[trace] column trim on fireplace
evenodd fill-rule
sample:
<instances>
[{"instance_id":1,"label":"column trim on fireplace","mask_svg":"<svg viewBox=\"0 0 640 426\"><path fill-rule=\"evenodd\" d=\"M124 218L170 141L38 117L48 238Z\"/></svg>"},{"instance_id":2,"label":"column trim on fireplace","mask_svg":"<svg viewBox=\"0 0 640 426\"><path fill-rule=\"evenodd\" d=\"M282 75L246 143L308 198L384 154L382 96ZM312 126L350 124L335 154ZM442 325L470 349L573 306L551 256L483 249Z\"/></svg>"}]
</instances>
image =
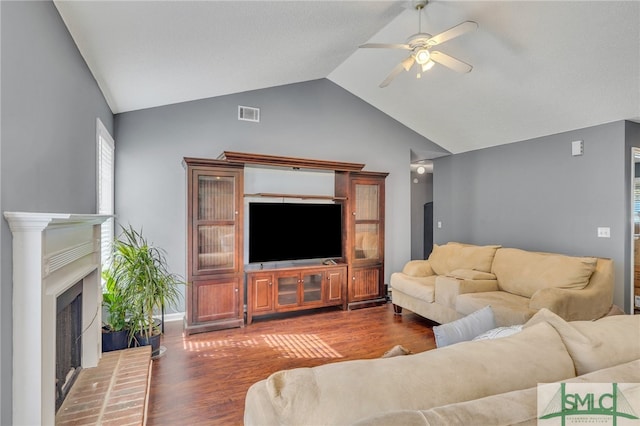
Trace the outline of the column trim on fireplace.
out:
<instances>
[{"instance_id":1,"label":"column trim on fireplace","mask_svg":"<svg viewBox=\"0 0 640 426\"><path fill-rule=\"evenodd\" d=\"M100 236L100 224L112 215L51 213L3 212L13 235L13 424L55 424L55 354L55 329L56 297L79 280L83 280L83 298L82 317L84 333L82 343L82 368L95 367L101 355L100 268L100 245L94 243ZM46 260L65 252L73 252L56 269L45 274ZM93 246L92 250L87 250L88 245Z\"/></svg>"}]
</instances>

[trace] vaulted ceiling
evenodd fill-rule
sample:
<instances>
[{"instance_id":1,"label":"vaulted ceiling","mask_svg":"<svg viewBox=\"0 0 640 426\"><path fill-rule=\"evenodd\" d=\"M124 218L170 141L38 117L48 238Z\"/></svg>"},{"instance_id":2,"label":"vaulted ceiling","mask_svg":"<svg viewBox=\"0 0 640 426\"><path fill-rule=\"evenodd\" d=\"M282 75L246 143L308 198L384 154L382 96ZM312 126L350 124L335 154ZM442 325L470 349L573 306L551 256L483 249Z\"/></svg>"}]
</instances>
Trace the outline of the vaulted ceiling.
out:
<instances>
[{"instance_id":1,"label":"vaulted ceiling","mask_svg":"<svg viewBox=\"0 0 640 426\"><path fill-rule=\"evenodd\" d=\"M437 49L474 66L470 73L460 74L439 65L416 78L416 67L397 76L386 89L377 86L408 53L405 49L358 49L363 42L404 43L409 36L418 32L418 13L409 1L57 1L53 1L115 114L122 112L324 78L328 79L454 154L620 120L640 120L640 1L459 1L431 0L422 13L421 31L434 35L467 20L476 21L480 28L439 45Z\"/></svg>"}]
</instances>

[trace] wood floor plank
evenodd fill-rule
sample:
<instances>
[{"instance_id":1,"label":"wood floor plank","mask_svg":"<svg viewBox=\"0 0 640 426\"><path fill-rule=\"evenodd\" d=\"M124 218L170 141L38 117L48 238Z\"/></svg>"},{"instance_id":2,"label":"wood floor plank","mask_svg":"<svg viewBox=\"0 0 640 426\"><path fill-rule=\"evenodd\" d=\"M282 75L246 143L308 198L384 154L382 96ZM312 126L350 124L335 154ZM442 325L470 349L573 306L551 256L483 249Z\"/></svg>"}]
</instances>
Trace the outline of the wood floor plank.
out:
<instances>
[{"instance_id":1,"label":"wood floor plank","mask_svg":"<svg viewBox=\"0 0 640 426\"><path fill-rule=\"evenodd\" d=\"M398 343L414 353L436 348L432 328L434 323L405 310L403 316L394 316L391 304L381 306L347 311L333 308L272 318L256 318L251 325L240 328L183 336L181 322L167 323L161 344L167 348L166 353L154 362L150 391L148 425L242 425L245 395L250 385L282 369L314 366L332 362L379 357Z\"/></svg>"}]
</instances>

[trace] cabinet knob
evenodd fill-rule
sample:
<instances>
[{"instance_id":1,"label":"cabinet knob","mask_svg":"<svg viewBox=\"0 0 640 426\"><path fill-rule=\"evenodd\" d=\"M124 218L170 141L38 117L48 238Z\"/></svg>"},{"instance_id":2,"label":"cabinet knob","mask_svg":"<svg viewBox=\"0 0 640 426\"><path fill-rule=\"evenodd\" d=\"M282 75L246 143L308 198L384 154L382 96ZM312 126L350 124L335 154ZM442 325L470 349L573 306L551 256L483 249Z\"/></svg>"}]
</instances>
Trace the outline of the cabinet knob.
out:
<instances>
[{"instance_id":1,"label":"cabinet knob","mask_svg":"<svg viewBox=\"0 0 640 426\"><path fill-rule=\"evenodd\" d=\"M353 275L352 280L354 280L355 282L356 278L355 275L354 277Z\"/></svg>"},{"instance_id":2,"label":"cabinet knob","mask_svg":"<svg viewBox=\"0 0 640 426\"><path fill-rule=\"evenodd\" d=\"M269 285L272 286L272 282L269 282Z\"/></svg>"},{"instance_id":3,"label":"cabinet knob","mask_svg":"<svg viewBox=\"0 0 640 426\"><path fill-rule=\"evenodd\" d=\"M240 290L237 288L235 288L235 292L238 292Z\"/></svg>"}]
</instances>

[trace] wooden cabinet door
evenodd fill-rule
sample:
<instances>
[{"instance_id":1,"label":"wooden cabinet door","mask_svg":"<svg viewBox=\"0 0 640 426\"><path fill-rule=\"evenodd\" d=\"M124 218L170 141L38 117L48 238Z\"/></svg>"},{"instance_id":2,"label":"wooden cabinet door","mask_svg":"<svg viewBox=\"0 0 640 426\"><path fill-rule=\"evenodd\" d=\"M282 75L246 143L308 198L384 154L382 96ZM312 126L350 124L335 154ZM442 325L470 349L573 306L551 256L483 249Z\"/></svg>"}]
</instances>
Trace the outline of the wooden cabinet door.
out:
<instances>
[{"instance_id":1,"label":"wooden cabinet door","mask_svg":"<svg viewBox=\"0 0 640 426\"><path fill-rule=\"evenodd\" d=\"M382 296L381 281L381 267L367 267L365 268L353 268L352 273L351 282L349 288L349 302L359 301L378 298Z\"/></svg>"},{"instance_id":2,"label":"wooden cabinet door","mask_svg":"<svg viewBox=\"0 0 640 426\"><path fill-rule=\"evenodd\" d=\"M249 286L251 293L250 301L252 310L254 312L269 312L273 310L273 281L274 279L273 274L261 274L259 275L252 275L250 278Z\"/></svg>"},{"instance_id":3,"label":"wooden cabinet door","mask_svg":"<svg viewBox=\"0 0 640 426\"><path fill-rule=\"evenodd\" d=\"M197 323L227 319L238 318L239 314L240 280L234 277L227 280L219 278L208 280L197 280L192 282L193 309L193 321Z\"/></svg>"},{"instance_id":4,"label":"wooden cabinet door","mask_svg":"<svg viewBox=\"0 0 640 426\"><path fill-rule=\"evenodd\" d=\"M384 213L383 209L384 191L384 180L368 178L355 178L352 182L351 192L353 196L352 211L352 231L354 237L351 256L354 264L376 263L382 261L384 256Z\"/></svg>"},{"instance_id":5,"label":"wooden cabinet door","mask_svg":"<svg viewBox=\"0 0 640 426\"><path fill-rule=\"evenodd\" d=\"M328 270L325 273L325 300L327 303L334 302L340 302L343 298L343 286L345 283L345 272L344 268Z\"/></svg>"},{"instance_id":6,"label":"wooden cabinet door","mask_svg":"<svg viewBox=\"0 0 640 426\"><path fill-rule=\"evenodd\" d=\"M239 245L242 240L242 217L241 213L242 203L242 176L240 172L234 170L218 169L205 169L195 168L192 173L190 223L192 234L191 240L192 248L192 263L191 268L193 275L209 275L215 273L240 273L242 264L242 249Z\"/></svg>"},{"instance_id":7,"label":"wooden cabinet door","mask_svg":"<svg viewBox=\"0 0 640 426\"><path fill-rule=\"evenodd\" d=\"M297 307L300 302L300 274L297 272L283 272L275 274L276 296L276 308Z\"/></svg>"},{"instance_id":8,"label":"wooden cabinet door","mask_svg":"<svg viewBox=\"0 0 640 426\"><path fill-rule=\"evenodd\" d=\"M315 270L311 271L307 271L301 275L301 285L302 297L301 304L308 305L319 304L323 304L323 280L325 275L323 270Z\"/></svg>"}]
</instances>

